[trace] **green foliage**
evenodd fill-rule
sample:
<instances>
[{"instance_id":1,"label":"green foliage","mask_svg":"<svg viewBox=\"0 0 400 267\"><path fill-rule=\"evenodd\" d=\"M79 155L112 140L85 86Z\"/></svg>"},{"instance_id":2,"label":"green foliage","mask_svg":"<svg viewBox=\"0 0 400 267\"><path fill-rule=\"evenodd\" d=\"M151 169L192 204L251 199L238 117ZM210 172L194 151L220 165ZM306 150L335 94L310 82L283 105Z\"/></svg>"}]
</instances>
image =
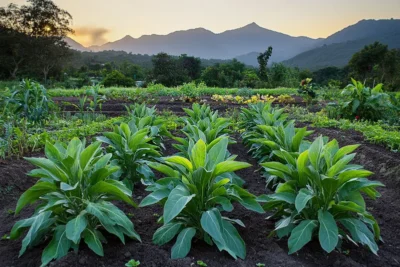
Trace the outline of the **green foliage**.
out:
<instances>
[{"instance_id":1,"label":"green foliage","mask_svg":"<svg viewBox=\"0 0 400 267\"><path fill-rule=\"evenodd\" d=\"M383 84L379 84L372 89L364 86L361 82L352 79L352 84L350 84L342 91L342 95L348 96L351 100L341 104L341 113L345 118L349 119L366 120L370 120L375 121L383 119L388 115L390 110L396 110L398 114L399 110L400 111L398 107L394 106L391 102L390 96L382 91Z\"/></svg>"},{"instance_id":2,"label":"green foliage","mask_svg":"<svg viewBox=\"0 0 400 267\"><path fill-rule=\"evenodd\" d=\"M51 260L63 258L70 249L77 250L82 239L96 254L103 256L103 249L102 245L106 240L100 230L104 229L108 232L117 236L121 241L125 243L125 235L140 241L140 237L135 231L132 223L124 213L109 201L114 200L121 200L133 206L137 205L131 199L131 191L118 181L111 179L112 175L118 172L119 168L110 163L111 154L103 154L99 142L95 142L85 148L85 143L76 138L67 145L60 143L52 144L47 142L45 150L46 158L25 158L31 163L39 168L31 171L29 175L39 179L37 183L25 192L18 201L15 211L17 215L26 205L39 202L35 212L32 217L17 222L11 231L10 238L14 240L19 238L26 228L30 228L22 242L20 256L25 253L26 249L36 245L44 239L52 238L42 253L42 266L47 265Z\"/></svg>"},{"instance_id":3,"label":"green foliage","mask_svg":"<svg viewBox=\"0 0 400 267\"><path fill-rule=\"evenodd\" d=\"M140 265L141 264L140 261L137 261L133 259L131 260L127 263L124 265L127 267L136 267Z\"/></svg>"},{"instance_id":4,"label":"green foliage","mask_svg":"<svg viewBox=\"0 0 400 267\"><path fill-rule=\"evenodd\" d=\"M104 79L102 83L105 87L116 86L128 87L132 87L135 85L135 81L132 78L128 77L127 77L119 71L117 70L113 70L112 72L107 75Z\"/></svg>"},{"instance_id":5,"label":"green foliage","mask_svg":"<svg viewBox=\"0 0 400 267\"><path fill-rule=\"evenodd\" d=\"M273 108L271 103L267 102L263 103L264 102L260 102L256 104L249 104L247 108L242 108L240 116L240 128L245 129L249 131L253 129L259 125L265 125L274 126L279 125L285 122L288 115L284 113L284 109L277 109Z\"/></svg>"},{"instance_id":6,"label":"green foliage","mask_svg":"<svg viewBox=\"0 0 400 267\"><path fill-rule=\"evenodd\" d=\"M260 79L264 81L268 81L267 67L268 63L269 60L272 55L273 48L270 46L264 53L260 53L257 59L259 66L259 75Z\"/></svg>"},{"instance_id":7,"label":"green foliage","mask_svg":"<svg viewBox=\"0 0 400 267\"><path fill-rule=\"evenodd\" d=\"M91 96L91 99L88 99L89 103L89 105L88 109L93 112L97 110L97 107L101 112L102 106L102 104L106 101L106 97L105 96L101 96L99 92L101 87L98 85L96 86L92 86L87 89L86 92L87 95Z\"/></svg>"},{"instance_id":8,"label":"green foliage","mask_svg":"<svg viewBox=\"0 0 400 267\"><path fill-rule=\"evenodd\" d=\"M275 225L275 232L279 237L290 236L288 241L289 253L295 253L317 235L321 246L328 254L338 247L343 239L366 246L376 255L379 248L376 243L380 238L380 230L376 220L368 211L362 193L374 199L380 196L375 187L384 186L379 182L370 181L366 178L371 175L370 171L364 170L362 166L350 164L355 156L354 151L359 145L351 145L340 148L336 140L325 142L323 138L319 137L311 145L308 150L304 151L296 158L291 156L287 153L280 153L276 155L281 158L281 162L267 162L262 164L268 173L277 177L279 182L274 194L260 197L266 202L263 207L268 211L274 211L273 217L279 219Z\"/></svg>"},{"instance_id":9,"label":"green foliage","mask_svg":"<svg viewBox=\"0 0 400 267\"><path fill-rule=\"evenodd\" d=\"M234 157L226 159L228 138L222 138L208 146L200 139L187 153L190 157L173 156L164 158L164 163L151 163L151 167L164 174L167 178L160 179L148 188L152 193L142 200L140 206L147 206L160 202L164 209L162 219L163 225L155 233L153 237L153 243L160 245L166 244L178 235L176 242L172 249L171 257L175 259L184 257L189 253L193 237L200 239L211 245L216 244L220 251L225 250L234 258L245 258L246 252L244 242L232 223L244 226L240 220L235 220L222 216L220 211L229 212L233 210L232 202L236 201L242 204L245 208L262 213L261 206L256 202L256 197L244 189L232 183L231 179L226 178L225 174L249 167L247 163L234 161Z\"/></svg>"},{"instance_id":10,"label":"green foliage","mask_svg":"<svg viewBox=\"0 0 400 267\"><path fill-rule=\"evenodd\" d=\"M23 80L18 87L13 89L10 96L6 98L6 108L5 112L9 111L9 112L20 116L28 119L29 121L37 123L41 122L46 119L49 115L51 100L47 94L46 89L41 84L34 82L30 80Z\"/></svg>"},{"instance_id":11,"label":"green foliage","mask_svg":"<svg viewBox=\"0 0 400 267\"><path fill-rule=\"evenodd\" d=\"M135 119L128 123L130 124L123 123L119 126L115 126L113 132L107 132L103 133L103 136L97 137L97 140L102 142L108 145L108 149L112 154L113 158L121 168L121 176L124 182L131 188L133 188L133 184L140 181L147 182L151 181L154 177L154 175L147 165L147 161L152 161L156 157L161 156L158 146L152 144L152 139L150 136L150 127L144 127L140 130L136 125Z\"/></svg>"},{"instance_id":12,"label":"green foliage","mask_svg":"<svg viewBox=\"0 0 400 267\"><path fill-rule=\"evenodd\" d=\"M310 78L306 78L300 82L300 86L298 90L298 92L299 94L304 96L307 102L307 104L311 104L312 100L316 97L316 94L314 90L315 85L311 83L312 81L312 79Z\"/></svg>"}]
</instances>

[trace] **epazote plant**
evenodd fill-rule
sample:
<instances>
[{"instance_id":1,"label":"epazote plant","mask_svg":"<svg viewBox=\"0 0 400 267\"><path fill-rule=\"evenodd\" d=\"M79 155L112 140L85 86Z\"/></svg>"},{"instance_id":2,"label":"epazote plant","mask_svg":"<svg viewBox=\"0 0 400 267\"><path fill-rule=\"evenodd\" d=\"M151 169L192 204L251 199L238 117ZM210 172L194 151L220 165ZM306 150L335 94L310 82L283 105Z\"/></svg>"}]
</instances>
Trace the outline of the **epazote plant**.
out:
<instances>
[{"instance_id":1,"label":"epazote plant","mask_svg":"<svg viewBox=\"0 0 400 267\"><path fill-rule=\"evenodd\" d=\"M256 197L243 188L231 183L231 179L226 178L225 174L249 167L249 163L233 161L235 157L226 159L228 139L223 138L211 146L207 146L203 140L199 140L189 152L189 158L175 156L164 158L165 164L151 163L151 167L165 174L167 178L160 179L147 189L153 192L142 200L141 207L161 202L164 208L163 215L160 220L164 224L155 233L153 237L153 243L160 245L166 244L178 235L176 243L173 247L171 256L173 259L185 257L190 250L193 237L203 240L210 245L216 244L220 251L225 250L234 258L238 257L244 259L246 254L245 244L233 224L243 225L242 221L232 219L222 216L220 211L229 212L233 210L232 202L237 201L250 210L263 213L260 204L256 201Z\"/></svg>"},{"instance_id":2,"label":"epazote plant","mask_svg":"<svg viewBox=\"0 0 400 267\"><path fill-rule=\"evenodd\" d=\"M17 222L11 231L10 239L18 239L26 228L30 228L22 242L22 247L20 251L20 256L25 253L26 249L35 246L47 239L51 239L42 254L42 266L47 265L51 260L63 258L70 249L77 250L82 239L97 255L103 256L103 249L102 245L106 240L100 230L104 230L119 237L120 241L125 242L125 235L140 241L140 237L135 231L132 222L121 210L111 203L111 200L121 200L135 207L136 205L131 198L131 192L123 183L109 178L112 174L118 171L119 167L110 164L111 154L103 154L100 141L85 147L85 143L75 138L67 146L61 143L52 144L47 142L45 150L46 158L25 158L31 163L39 168L31 171L29 175L40 179L37 183L25 192L18 201L15 213L16 215L27 205L38 201L38 205L32 217Z\"/></svg>"},{"instance_id":3,"label":"epazote plant","mask_svg":"<svg viewBox=\"0 0 400 267\"><path fill-rule=\"evenodd\" d=\"M103 133L103 136L97 137L97 140L109 145L107 149L112 155L113 158L121 168L121 177L126 185L133 189L133 184L142 180L145 183L150 181L154 178L154 174L148 166L146 161L152 161L154 157L160 157L159 147L151 143L152 139L150 136L150 129L146 128L138 130L134 122L127 124L122 122L120 126L115 126L113 132L107 132Z\"/></svg>"},{"instance_id":4,"label":"epazote plant","mask_svg":"<svg viewBox=\"0 0 400 267\"><path fill-rule=\"evenodd\" d=\"M372 172L364 170L362 166L350 164L355 156L354 151L359 145L351 145L340 148L336 140L326 143L323 138L319 137L311 145L309 149L301 153L296 159L286 152L283 159L287 162L268 162L262 164L270 174L275 175L281 179L274 194L260 197L258 201L265 200L264 210L276 212L272 217L279 219L276 223L274 232L280 237L290 236L288 242L289 254L296 252L313 239L314 235L318 237L321 246L328 254L336 248L340 248L341 242L345 239L353 243L359 243L368 247L376 255L378 248L376 241L380 240L380 230L377 222L367 209L363 194L375 199L380 196L375 187L383 186L382 183L366 179Z\"/></svg>"}]
</instances>

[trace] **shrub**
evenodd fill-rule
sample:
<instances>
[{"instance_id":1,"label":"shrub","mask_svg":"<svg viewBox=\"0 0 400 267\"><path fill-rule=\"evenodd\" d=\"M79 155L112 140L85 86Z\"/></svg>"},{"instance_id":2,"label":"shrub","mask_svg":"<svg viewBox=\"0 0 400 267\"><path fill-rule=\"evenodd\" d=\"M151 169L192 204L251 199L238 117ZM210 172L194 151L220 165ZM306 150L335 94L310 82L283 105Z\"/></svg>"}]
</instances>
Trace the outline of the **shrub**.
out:
<instances>
[{"instance_id":1,"label":"shrub","mask_svg":"<svg viewBox=\"0 0 400 267\"><path fill-rule=\"evenodd\" d=\"M144 199L139 206L146 206L161 202L164 208L162 219L163 225L156 231L153 237L153 243L160 245L166 244L178 235L176 243L173 247L171 256L173 259L185 257L190 251L192 239L195 237L203 240L210 245L216 244L220 251L225 250L234 258L238 257L244 259L246 254L245 244L233 224L244 225L240 220L233 220L221 215L220 210L228 212L233 210L232 202L237 201L248 209L263 213L262 207L256 202L256 197L237 185L233 184L229 178L225 178L225 174L249 167L247 163L233 161L234 157L226 159L228 139L223 138L211 146L207 146L201 139L188 151L189 157L172 156L164 159L165 164L150 164L151 167L163 173L168 177L159 180L148 189L153 192Z\"/></svg>"},{"instance_id":2,"label":"shrub","mask_svg":"<svg viewBox=\"0 0 400 267\"><path fill-rule=\"evenodd\" d=\"M380 196L375 187L384 186L379 182L371 181L365 178L373 174L358 165L348 164L355 158L355 153L351 154L359 145L351 145L340 148L336 140L326 143L323 138L319 137L312 144L309 149L301 153L297 159L286 153L280 155L282 162L267 162L262 164L269 173L278 177L280 182L276 189L275 193L261 198L266 201L263 209L276 212L271 216L280 220L275 225L275 231L278 237L290 236L288 241L289 253L294 253L299 250L315 236L318 236L321 247L328 253L332 252L336 247L340 247L341 239L346 239L353 243L359 243L368 247L376 255L378 248L376 241L380 239L380 230L376 220L368 211L362 193L374 199Z\"/></svg>"},{"instance_id":3,"label":"shrub","mask_svg":"<svg viewBox=\"0 0 400 267\"><path fill-rule=\"evenodd\" d=\"M18 239L26 228L30 228L22 243L22 247L20 251L20 256L29 248L50 237L50 241L42 253L42 266L47 265L51 260L63 258L70 249L78 250L81 239L98 255L103 256L103 250L102 243L106 241L100 230L104 230L119 237L123 243L125 235L140 241L139 235L135 232L133 224L123 212L110 202L110 200L121 200L133 206L137 205L131 200L131 191L118 181L110 178L120 169L110 163L111 154L103 154L99 142L94 143L85 148L85 143L75 138L67 146L61 143L52 144L47 142L45 150L46 158L27 158L28 161L39 168L31 171L29 175L40 179L37 183L25 192L18 201L15 213L18 214L26 205L39 201L39 204L32 217L17 222L11 231L10 239Z\"/></svg>"},{"instance_id":4,"label":"shrub","mask_svg":"<svg viewBox=\"0 0 400 267\"><path fill-rule=\"evenodd\" d=\"M135 85L135 81L131 78L126 76L117 70L113 70L112 72L107 75L104 79L102 83L105 87L117 86L128 87L132 87Z\"/></svg>"}]
</instances>

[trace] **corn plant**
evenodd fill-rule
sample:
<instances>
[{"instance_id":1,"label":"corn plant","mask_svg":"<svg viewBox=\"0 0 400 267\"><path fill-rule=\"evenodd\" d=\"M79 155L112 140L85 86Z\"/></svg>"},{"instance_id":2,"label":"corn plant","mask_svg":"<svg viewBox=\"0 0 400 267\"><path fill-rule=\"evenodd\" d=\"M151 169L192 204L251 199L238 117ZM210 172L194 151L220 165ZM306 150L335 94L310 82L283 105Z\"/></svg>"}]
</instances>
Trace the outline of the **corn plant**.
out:
<instances>
[{"instance_id":1,"label":"corn plant","mask_svg":"<svg viewBox=\"0 0 400 267\"><path fill-rule=\"evenodd\" d=\"M108 151L112 153L114 159L121 168L121 176L125 183L131 188L133 188L133 184L142 180L142 182L151 182L154 177L153 173L147 164L148 161L152 161L154 157L160 157L159 147L152 144L152 138L148 136L151 134L149 128L146 128L138 130L134 123L123 123L119 126L115 126L113 132L109 132L103 133L103 136L97 137L97 140L102 142L108 144Z\"/></svg>"},{"instance_id":2,"label":"corn plant","mask_svg":"<svg viewBox=\"0 0 400 267\"><path fill-rule=\"evenodd\" d=\"M137 205L131 200L131 191L120 182L109 178L120 169L110 164L111 154L103 154L99 142L95 142L85 148L85 143L75 138L67 146L61 143L52 144L47 142L45 149L46 158L25 158L31 163L39 168L31 171L29 175L39 179L37 183L25 192L18 201L15 212L17 215L26 205L38 202L38 205L32 217L17 222L11 230L10 239L17 239L23 234L24 230L30 228L22 242L22 247L20 251L20 257L28 249L45 240L51 239L42 254L42 266L47 265L50 261L64 257L72 249L77 250L82 240L86 243L88 247L98 255L103 256L103 245L107 241L100 231L104 230L116 236L124 243L125 235L140 241L139 235L135 232L133 224L125 214L113 204L110 200L120 200L133 206Z\"/></svg>"},{"instance_id":3,"label":"corn plant","mask_svg":"<svg viewBox=\"0 0 400 267\"><path fill-rule=\"evenodd\" d=\"M27 79L22 81L18 87L13 89L10 97L6 97L6 109L10 108L14 114L17 114L27 119L32 122L37 123L41 122L48 117L50 108L51 100L47 94L46 88L40 84Z\"/></svg>"},{"instance_id":4,"label":"corn plant","mask_svg":"<svg viewBox=\"0 0 400 267\"><path fill-rule=\"evenodd\" d=\"M354 151L359 145L351 145L340 148L336 140L326 143L323 138L319 137L311 145L309 149L301 153L297 159L286 153L284 158L286 162L268 162L262 164L270 174L275 175L281 179L274 194L261 197L266 202L263 206L265 210L276 212L271 216L278 219L275 230L278 237L290 236L288 242L289 254L297 252L315 236L318 237L321 247L328 253L332 252L335 248L339 248L343 239L366 246L377 255L378 247L376 241L380 240L380 230L377 222L367 209L363 194L375 199L380 196L375 187L384 186L379 182L371 181L366 178L372 174L370 171L364 170L362 166L350 164L355 156Z\"/></svg>"},{"instance_id":5,"label":"corn plant","mask_svg":"<svg viewBox=\"0 0 400 267\"><path fill-rule=\"evenodd\" d=\"M168 243L177 235L177 240L172 249L171 256L174 259L186 257L190 250L193 237L203 240L210 245L216 244L220 251L225 250L234 258L238 257L244 259L246 254L245 244L233 224L243 225L242 221L231 219L221 215L221 211L229 212L233 210L232 202L238 202L248 209L261 213L263 211L255 196L233 183L224 175L251 166L247 163L234 161L234 158L226 159L228 138L222 138L210 148L201 139L190 149L188 158L179 156L175 156L164 158L164 163L151 163L151 167L165 174L167 178L161 179L147 189L153 192L142 200L140 206L147 206L160 202L164 207L163 215L160 220L164 224L154 233L153 240L155 244L162 245Z\"/></svg>"},{"instance_id":6,"label":"corn plant","mask_svg":"<svg viewBox=\"0 0 400 267\"><path fill-rule=\"evenodd\" d=\"M102 108L102 104L106 101L106 97L99 94L101 93L99 93L101 86L99 85L95 85L97 86L93 86L89 87L86 91L86 94L92 97L92 99L89 99L89 103L88 110L95 112L98 108L101 112Z\"/></svg>"}]
</instances>

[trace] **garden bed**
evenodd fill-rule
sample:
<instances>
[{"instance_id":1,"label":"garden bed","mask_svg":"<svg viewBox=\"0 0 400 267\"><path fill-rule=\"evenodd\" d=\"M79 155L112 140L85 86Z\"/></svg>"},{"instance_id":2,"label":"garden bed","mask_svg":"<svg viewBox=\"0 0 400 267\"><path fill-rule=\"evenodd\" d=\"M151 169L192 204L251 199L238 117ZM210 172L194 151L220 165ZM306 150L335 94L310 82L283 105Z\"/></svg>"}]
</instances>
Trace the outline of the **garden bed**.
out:
<instances>
[{"instance_id":1,"label":"garden bed","mask_svg":"<svg viewBox=\"0 0 400 267\"><path fill-rule=\"evenodd\" d=\"M295 255L288 255L287 239L268 238L269 233L274 229L274 223L265 219L267 215L248 211L240 206L236 206L231 217L241 219L247 227L238 229L247 246L247 256L245 260L235 260L224 252L219 252L215 246L211 247L201 241L194 242L188 257L180 260L170 260L170 254L172 243L159 247L152 243L152 235L158 227L156 221L162 210L160 206L153 206L137 209L122 205L119 205L126 214L134 214L131 218L137 231L141 235L142 243L128 239L125 246L114 236L106 235L108 243L104 245L104 257L98 257L83 244L78 253L71 252L65 257L49 266L122 266L131 259L139 260L143 266L196 266L196 261L201 260L209 266L254 266L258 263L262 263L266 266L400 266L400 233L398 229L400 222L400 161L397 154L389 151L380 146L368 144L358 132L325 128L316 130L312 137L322 135L337 139L341 145L358 143L362 145L357 151L355 163L364 165L366 169L373 171L375 175L370 178L382 182L387 186L378 190L383 194L377 201L368 201L369 210L377 219L381 227L384 243L379 244L379 257L375 256L365 248L360 247L347 243L343 245L343 254L336 252L327 255L320 247L317 241L313 241ZM35 182L34 178L27 177L25 173L33 168L30 164L23 160L14 160L0 161L0 200L2 204L0 212L0 237L9 233L15 221L30 216L33 211L32 207L26 209L16 217L9 211L14 209L19 196ZM0 266L40 266L40 258L44 245L40 245L26 252L22 257L18 258L21 240L16 241L0 240ZM230 153L239 155L237 159L251 163L253 167L245 170L239 171L238 175L245 179L247 188L252 193L258 195L268 193L265 188L265 181L257 170L257 163L246 153L247 149L242 145L237 135L238 144L229 147ZM134 198L137 203L148 194L141 185L134 189ZM171 147L172 143L169 139L166 143L167 149L163 155L173 155L176 151ZM180 102L176 102L180 110L187 105ZM161 104L157 104L157 109L162 110ZM171 102L168 107L171 111Z\"/></svg>"}]
</instances>

